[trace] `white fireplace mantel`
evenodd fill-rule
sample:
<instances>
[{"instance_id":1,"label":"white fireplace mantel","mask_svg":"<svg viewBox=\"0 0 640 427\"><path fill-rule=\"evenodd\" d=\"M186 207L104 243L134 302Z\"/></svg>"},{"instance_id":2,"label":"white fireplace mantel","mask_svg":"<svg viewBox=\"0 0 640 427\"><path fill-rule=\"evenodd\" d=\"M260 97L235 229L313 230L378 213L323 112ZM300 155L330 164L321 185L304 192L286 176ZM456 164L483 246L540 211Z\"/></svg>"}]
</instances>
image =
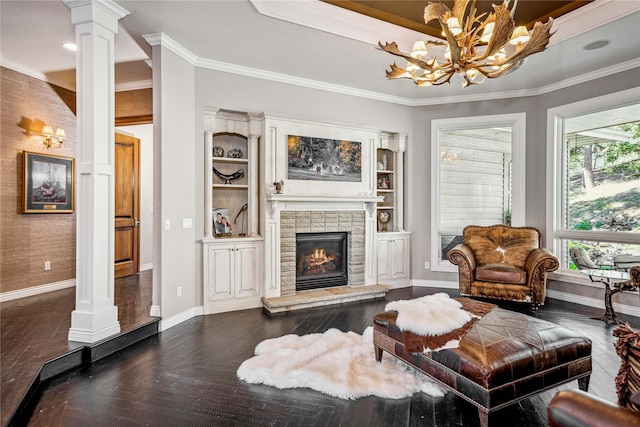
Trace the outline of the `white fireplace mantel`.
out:
<instances>
[{"instance_id":1,"label":"white fireplace mantel","mask_svg":"<svg viewBox=\"0 0 640 427\"><path fill-rule=\"evenodd\" d=\"M375 209L376 203L383 201L383 197L375 195L346 196L336 195L319 195L305 196L275 193L266 195L266 201L271 205L270 210L272 214L280 210L366 210L371 212Z\"/></svg>"},{"instance_id":2,"label":"white fireplace mantel","mask_svg":"<svg viewBox=\"0 0 640 427\"><path fill-rule=\"evenodd\" d=\"M281 212L286 211L339 211L343 212L364 211L364 236L363 249L365 253L364 266L364 285L372 285L376 283L376 271L375 267L376 253L375 237L376 221L375 217L376 203L382 201L383 197L375 195L354 195L350 196L338 195L305 195L272 193L265 195L266 210L268 215L265 219L265 265L266 275L265 298L272 298L281 296L281 231Z\"/></svg>"}]
</instances>

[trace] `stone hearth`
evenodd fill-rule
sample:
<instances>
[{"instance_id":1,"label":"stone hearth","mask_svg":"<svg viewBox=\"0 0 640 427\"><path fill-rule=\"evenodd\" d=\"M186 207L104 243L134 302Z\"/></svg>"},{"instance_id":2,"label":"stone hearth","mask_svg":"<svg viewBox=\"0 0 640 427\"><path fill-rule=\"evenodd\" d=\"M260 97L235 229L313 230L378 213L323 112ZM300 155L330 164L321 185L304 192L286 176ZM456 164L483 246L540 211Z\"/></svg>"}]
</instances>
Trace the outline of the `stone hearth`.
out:
<instances>
[{"instance_id":1,"label":"stone hearth","mask_svg":"<svg viewBox=\"0 0 640 427\"><path fill-rule=\"evenodd\" d=\"M292 295L272 298L262 298L264 309L271 313L287 312L293 310L337 304L357 301L384 298L389 289L388 287L381 285L374 285L370 286L363 286L357 287L343 286L311 290L299 291Z\"/></svg>"}]
</instances>

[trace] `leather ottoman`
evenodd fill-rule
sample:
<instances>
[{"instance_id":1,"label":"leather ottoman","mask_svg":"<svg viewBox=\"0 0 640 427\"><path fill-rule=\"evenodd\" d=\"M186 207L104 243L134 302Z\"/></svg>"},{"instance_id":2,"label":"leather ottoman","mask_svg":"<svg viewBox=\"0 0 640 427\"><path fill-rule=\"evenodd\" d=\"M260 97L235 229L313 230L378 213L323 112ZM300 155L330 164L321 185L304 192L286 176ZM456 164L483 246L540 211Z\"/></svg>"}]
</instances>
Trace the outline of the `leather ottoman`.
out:
<instances>
[{"instance_id":1,"label":"leather ottoman","mask_svg":"<svg viewBox=\"0 0 640 427\"><path fill-rule=\"evenodd\" d=\"M490 311L470 326L460 339L458 347L430 352L411 352L405 346L406 332L401 331L396 324L397 312L389 311L374 316L374 329L373 336L376 359L381 360L383 350L407 363L457 395L478 407L481 426L487 427L489 413L545 390L576 379L580 389L587 391L592 368L591 341L584 336L549 322L494 306Z\"/></svg>"}]
</instances>

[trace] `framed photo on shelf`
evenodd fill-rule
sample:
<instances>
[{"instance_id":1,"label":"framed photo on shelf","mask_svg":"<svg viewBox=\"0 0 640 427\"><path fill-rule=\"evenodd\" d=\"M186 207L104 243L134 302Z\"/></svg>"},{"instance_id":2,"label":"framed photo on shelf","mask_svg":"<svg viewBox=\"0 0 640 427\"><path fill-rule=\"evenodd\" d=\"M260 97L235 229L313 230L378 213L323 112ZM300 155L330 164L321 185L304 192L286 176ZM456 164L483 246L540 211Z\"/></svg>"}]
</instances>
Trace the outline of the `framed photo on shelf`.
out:
<instances>
[{"instance_id":1,"label":"framed photo on shelf","mask_svg":"<svg viewBox=\"0 0 640 427\"><path fill-rule=\"evenodd\" d=\"M227 237L231 236L232 232L232 226L227 208L212 208L212 214L213 222L214 236L219 237Z\"/></svg>"},{"instance_id":2,"label":"framed photo on shelf","mask_svg":"<svg viewBox=\"0 0 640 427\"><path fill-rule=\"evenodd\" d=\"M23 213L70 213L74 211L74 158L24 151L23 184Z\"/></svg>"}]
</instances>

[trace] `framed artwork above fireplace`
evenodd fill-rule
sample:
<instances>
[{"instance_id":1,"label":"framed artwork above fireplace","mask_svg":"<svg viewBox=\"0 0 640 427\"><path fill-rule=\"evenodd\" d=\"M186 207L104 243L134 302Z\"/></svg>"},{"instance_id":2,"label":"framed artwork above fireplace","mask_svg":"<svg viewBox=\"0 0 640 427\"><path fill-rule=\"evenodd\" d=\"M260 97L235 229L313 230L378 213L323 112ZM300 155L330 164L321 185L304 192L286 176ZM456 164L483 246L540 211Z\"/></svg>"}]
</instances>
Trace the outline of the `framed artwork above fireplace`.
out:
<instances>
[{"instance_id":1,"label":"framed artwork above fireplace","mask_svg":"<svg viewBox=\"0 0 640 427\"><path fill-rule=\"evenodd\" d=\"M287 140L288 153L287 160L287 178L295 180L326 181L355 182L362 182L362 143L353 141L294 135L288 135Z\"/></svg>"}]
</instances>

